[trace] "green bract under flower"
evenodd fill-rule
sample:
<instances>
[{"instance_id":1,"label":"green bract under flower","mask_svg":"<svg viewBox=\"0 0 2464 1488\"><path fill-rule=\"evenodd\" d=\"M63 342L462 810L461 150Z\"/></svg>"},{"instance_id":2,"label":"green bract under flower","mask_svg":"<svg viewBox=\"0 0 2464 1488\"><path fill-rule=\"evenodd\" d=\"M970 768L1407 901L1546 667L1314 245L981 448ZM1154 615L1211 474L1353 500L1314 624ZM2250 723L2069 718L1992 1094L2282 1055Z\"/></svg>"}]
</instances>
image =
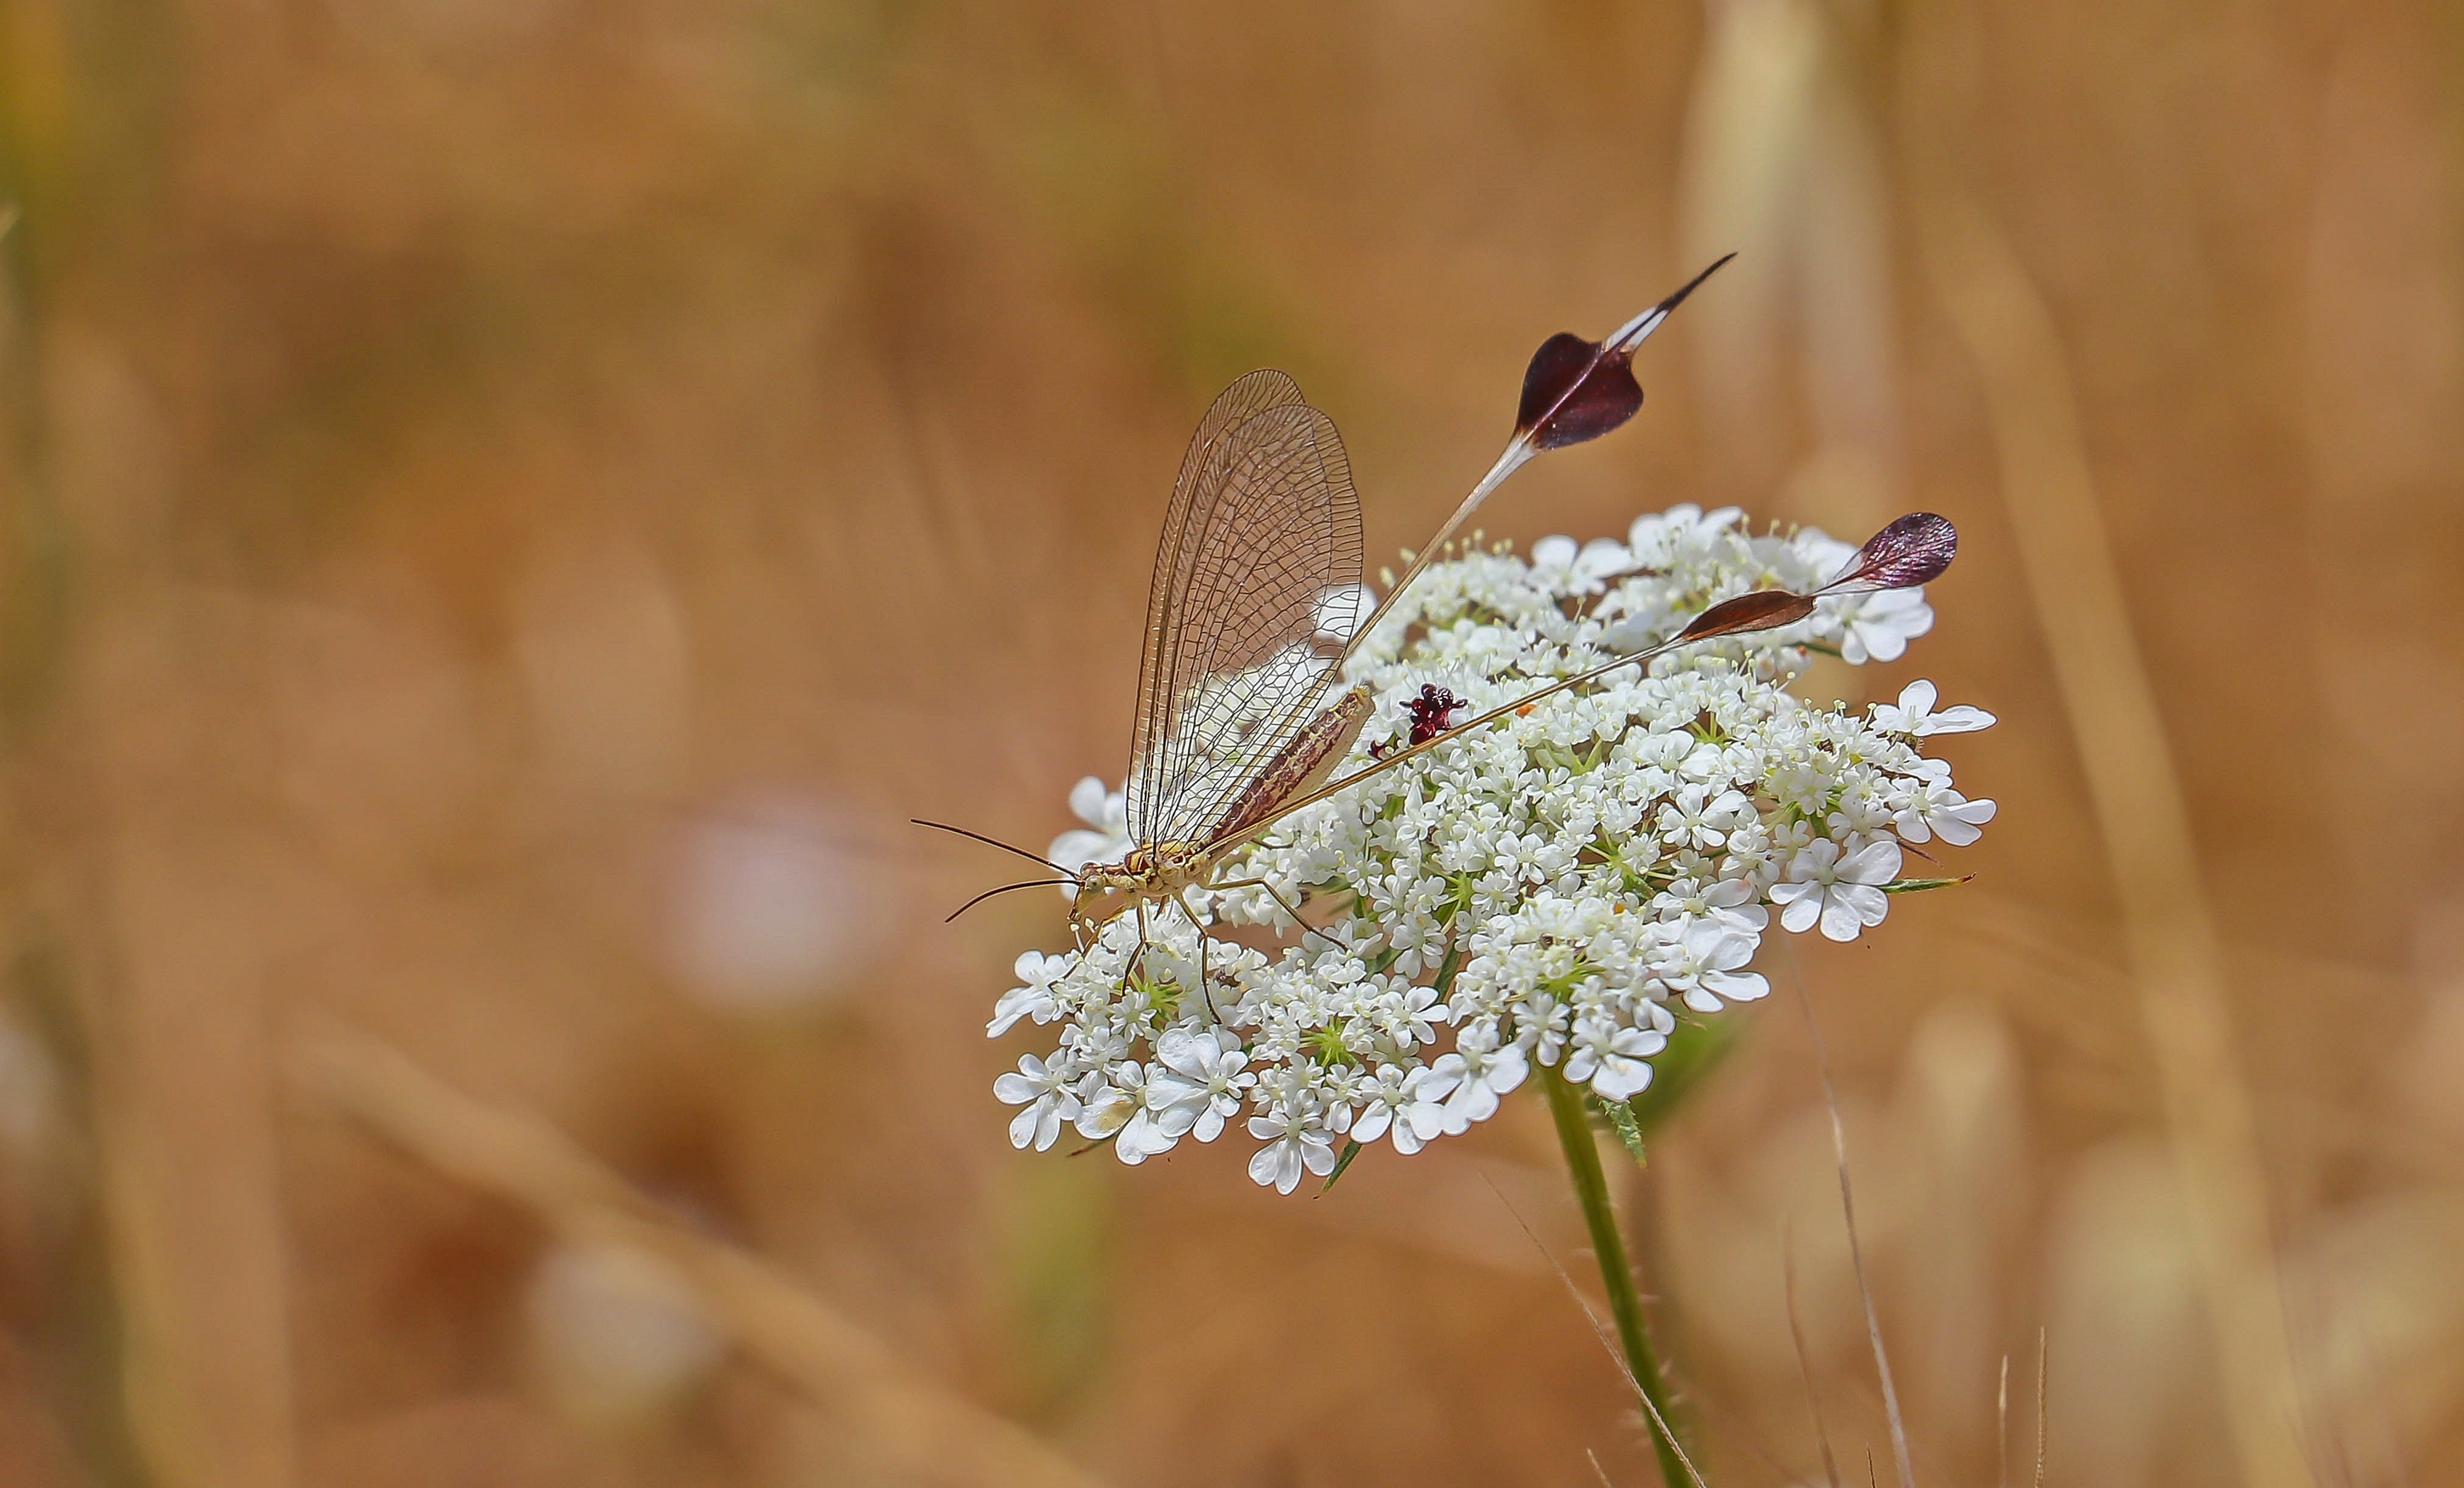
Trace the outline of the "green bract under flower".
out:
<instances>
[{"instance_id":1,"label":"green bract under flower","mask_svg":"<svg viewBox=\"0 0 2464 1488\"><path fill-rule=\"evenodd\" d=\"M1884 919L1905 842L1973 842L1994 803L1966 800L1920 740L1991 723L1973 707L1933 711L1933 685L1914 682L1895 704L1859 713L1811 704L1786 690L1816 647L1857 661L1895 658L1933 622L1920 589L1828 596L1797 626L1705 644L1537 703L1291 815L1218 869L1217 882L1262 878L1267 886L1192 895L1206 924L1275 926L1275 953L1205 933L1179 911L1114 918L1084 951L1027 952L989 1028L997 1037L1023 1020L1059 1029L1055 1047L997 1080L1017 1146L1049 1147L1066 1122L1134 1164L1190 1138L1211 1142L1239 1117L1259 1143L1249 1172L1283 1191L1334 1167L1338 1143L1388 1141L1405 1154L1488 1117L1538 1061L1612 1102L1644 1090L1681 1006L1701 1016L1769 991L1752 963L1770 922L1847 941ZM1727 511L1680 507L1639 520L1625 543L1544 540L1529 561L1500 550L1433 564L1350 663L1379 702L1339 777L1400 742L1424 685L1444 688L1478 713L1667 637L1708 604L1764 586L1813 590L1855 553L1814 529L1752 537ZM1121 798L1088 780L1071 799L1096 830L1064 835L1051 855L1066 867L1120 855ZM1300 934L1275 895L1319 926Z\"/></svg>"}]
</instances>

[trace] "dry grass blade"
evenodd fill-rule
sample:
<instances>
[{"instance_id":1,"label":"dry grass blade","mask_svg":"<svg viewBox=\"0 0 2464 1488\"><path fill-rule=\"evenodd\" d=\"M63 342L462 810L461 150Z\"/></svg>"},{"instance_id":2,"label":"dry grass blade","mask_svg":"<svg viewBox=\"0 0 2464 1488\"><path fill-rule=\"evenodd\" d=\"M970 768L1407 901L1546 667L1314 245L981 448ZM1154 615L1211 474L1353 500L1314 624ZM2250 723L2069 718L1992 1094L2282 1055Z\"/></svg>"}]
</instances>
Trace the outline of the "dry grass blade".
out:
<instances>
[{"instance_id":1,"label":"dry grass blade","mask_svg":"<svg viewBox=\"0 0 2464 1488\"><path fill-rule=\"evenodd\" d=\"M2009 1356L2007 1352L2001 1356L1997 1392L1997 1422L1996 1450L1997 1482L2004 1488L2008 1486L2008 1431Z\"/></svg>"},{"instance_id":2,"label":"dry grass blade","mask_svg":"<svg viewBox=\"0 0 2464 1488\"><path fill-rule=\"evenodd\" d=\"M2047 1334L2040 1328L2037 1366L2036 1417L2036 1455L2033 1488L2044 1488L2046 1473L2047 1427Z\"/></svg>"},{"instance_id":3,"label":"dry grass blade","mask_svg":"<svg viewBox=\"0 0 2464 1488\"><path fill-rule=\"evenodd\" d=\"M1610 1329L1591 1306L1568 1272L1497 1186L1482 1174L1501 1203L1553 1271L1618 1370L1641 1403L1654 1427L1672 1451L1696 1488L1708 1488L1706 1483L1630 1366Z\"/></svg>"},{"instance_id":4,"label":"dry grass blade","mask_svg":"<svg viewBox=\"0 0 2464 1488\"><path fill-rule=\"evenodd\" d=\"M1586 1447L1586 1457L1602 1488L1614 1488L1614 1484L1593 1450Z\"/></svg>"},{"instance_id":5,"label":"dry grass blade","mask_svg":"<svg viewBox=\"0 0 2464 1488\"><path fill-rule=\"evenodd\" d=\"M2375 1339L2365 1323L2361 1330L2362 1356L2370 1383L2370 1397L2377 1409L2376 1423L2384 1439L2389 1474L2396 1488L2410 1488L2410 1474L2407 1464L2402 1436L2392 1418L2389 1404L2393 1398Z\"/></svg>"},{"instance_id":6,"label":"dry grass blade","mask_svg":"<svg viewBox=\"0 0 2464 1488\"><path fill-rule=\"evenodd\" d=\"M1824 1046L1801 967L1796 969L1795 983L1815 1055L1831 1127L1851 1262L1879 1374L1901 1488L1914 1488L1913 1469L1903 1422L1876 1308L1863 1264L1856 1223L1844 1128Z\"/></svg>"},{"instance_id":7,"label":"dry grass blade","mask_svg":"<svg viewBox=\"0 0 2464 1488\"><path fill-rule=\"evenodd\" d=\"M1809 1410L1824 1469L1827 1488L1842 1488L1839 1476L1821 1412L1814 1380L1809 1352L1805 1341L1797 1309L1792 1218L1784 1229L1783 1244L1784 1304Z\"/></svg>"},{"instance_id":8,"label":"dry grass blade","mask_svg":"<svg viewBox=\"0 0 2464 1488\"><path fill-rule=\"evenodd\" d=\"M1066 1460L1031 1433L935 1385L900 1362L883 1344L771 1263L684 1228L560 1131L533 1117L492 1107L443 1084L398 1052L361 1034L327 1030L297 1046L291 1069L296 1082L449 1176L517 1204L567 1234L638 1248L671 1265L692 1287L711 1318L743 1352L802 1389L857 1432L892 1476L994 1488L1097 1488L1100 1481Z\"/></svg>"}]
</instances>

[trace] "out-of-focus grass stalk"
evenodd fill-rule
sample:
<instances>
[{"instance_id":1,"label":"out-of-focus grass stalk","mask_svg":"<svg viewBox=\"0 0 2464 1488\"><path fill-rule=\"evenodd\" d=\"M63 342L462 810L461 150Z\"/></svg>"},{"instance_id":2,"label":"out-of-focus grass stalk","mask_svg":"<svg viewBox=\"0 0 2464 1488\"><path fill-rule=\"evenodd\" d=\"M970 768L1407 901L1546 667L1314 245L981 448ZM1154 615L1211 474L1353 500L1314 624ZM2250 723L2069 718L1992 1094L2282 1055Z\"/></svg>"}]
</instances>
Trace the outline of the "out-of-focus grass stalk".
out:
<instances>
[{"instance_id":1,"label":"out-of-focus grass stalk","mask_svg":"<svg viewBox=\"0 0 2464 1488\"><path fill-rule=\"evenodd\" d=\"M181 1389L175 1282L165 1248L177 1227L166 1223L160 1198L159 1162L153 1160L140 1122L118 1088L126 1083L123 1056L116 1056L94 1033L95 1017L89 1017L88 1046L96 1057L94 1102L89 1114L94 1167L109 1261L112 1308L117 1321L120 1408L133 1455L165 1488L209 1488L224 1477L212 1467L194 1410Z\"/></svg>"},{"instance_id":2,"label":"out-of-focus grass stalk","mask_svg":"<svg viewBox=\"0 0 2464 1488\"><path fill-rule=\"evenodd\" d=\"M1790 959L1820 1080L1829 1123L1850 1263L1877 1370L1900 1488L1915 1488L1912 1461L1896 1386L1872 1291L1862 1260L1861 1244L1857 1225L1845 1129L1825 1047L1803 973L1790 946Z\"/></svg>"},{"instance_id":3,"label":"out-of-focus grass stalk","mask_svg":"<svg viewBox=\"0 0 2464 1488\"><path fill-rule=\"evenodd\" d=\"M235 885L256 867L197 764L216 743L247 736L246 703L234 700L188 737L196 677L247 677L247 615L173 579L171 524L151 501L173 488L125 335L161 327L159 212L179 154L163 99L187 96L171 7L142 0L102 13L46 4L10 7L0 62L0 165L11 232L0 272L0 386L10 531L0 546L0 707L8 710L12 781L51 802L30 853L69 933L86 1128L109 1286L59 1390L97 1481L134 1477L162 1488L287 1488L294 1478L288 1261L262 1025L265 944Z\"/></svg>"},{"instance_id":4,"label":"out-of-focus grass stalk","mask_svg":"<svg viewBox=\"0 0 2464 1488\"><path fill-rule=\"evenodd\" d=\"M875 1339L774 1265L683 1227L554 1127L527 1115L496 1109L451 1089L392 1049L363 1036L328 1029L298 1045L293 1072L300 1083L433 1167L517 1204L573 1238L637 1248L668 1263L692 1287L712 1319L747 1354L798 1387L865 1440L886 1473L937 1482L1022 1488L1099 1488L1098 1481L1031 1433L922 1378Z\"/></svg>"},{"instance_id":5,"label":"out-of-focus grass stalk","mask_svg":"<svg viewBox=\"0 0 2464 1488\"><path fill-rule=\"evenodd\" d=\"M88 884L79 890L86 944L77 974L83 1043L91 1065L91 1118L120 1349L121 1409L149 1477L170 1488L285 1488L296 1479L289 1252L276 1145L273 1056L266 1036L268 927L250 917L268 859L196 784L188 754L194 714L153 727L115 729L103 721L147 717L157 699L180 697L183 676L244 677L251 614L220 598L156 585L140 567L154 555L132 544L140 558L96 557L94 598L77 616L75 691L60 702L76 737L92 741L76 779L92 806ZM117 410L99 402L54 424L59 440L103 442L125 433ZM102 499L91 488L63 485L76 510ZM211 857L191 846L202 839L218 843Z\"/></svg>"},{"instance_id":6,"label":"out-of-focus grass stalk","mask_svg":"<svg viewBox=\"0 0 2464 1488\"><path fill-rule=\"evenodd\" d=\"M1957 162L1943 156L1956 133L1973 54L1942 6L1929 24L1919 21L1904 57L1902 122L1925 270L1980 370L2009 520L2068 715L2120 902L2125 944L2159 1077L2170 1147L2182 1183L2235 1454L2247 1488L2296 1488L2313 1481L2297 1428L2299 1406L2253 1110L2235 1052L2222 947L2203 886L2189 812L2104 527L2080 433L2066 358L2052 315L2012 247L1964 189Z\"/></svg>"},{"instance_id":7,"label":"out-of-focus grass stalk","mask_svg":"<svg viewBox=\"0 0 2464 1488\"><path fill-rule=\"evenodd\" d=\"M1707 7L1683 137L1679 213L1689 258L1737 253L1718 294L1687 313L1713 452L1727 479L1784 478L1791 498L1838 526L1871 528L1900 511L1888 489L1900 479L1900 413L1886 177L1860 65L1880 22L1862 7L1817 0L1727 0ZM1791 404L1800 404L1815 446L1791 467L1770 464L1792 447L1769 433L1791 417Z\"/></svg>"},{"instance_id":8,"label":"out-of-focus grass stalk","mask_svg":"<svg viewBox=\"0 0 2464 1488\"><path fill-rule=\"evenodd\" d=\"M80 824L94 849L63 855L81 929L74 979L94 1180L106 1253L117 1396L98 1403L97 1419L118 1414L148 1479L170 1488L285 1488L295 1479L288 1262L263 1024L262 946L217 881L169 844L195 825L159 739L114 732L92 721L136 714L129 700L175 694L166 678L181 668L231 671L230 612L213 606L115 596L79 617L78 689L59 705L72 722L65 733L92 743L72 779L96 809ZM106 438L116 427L99 418L85 435Z\"/></svg>"},{"instance_id":9,"label":"out-of-focus grass stalk","mask_svg":"<svg viewBox=\"0 0 2464 1488\"><path fill-rule=\"evenodd\" d=\"M1540 1072L1578 1202L1584 1215L1629 1371L1653 1419L1649 1424L1663 1481L1673 1488L1695 1481L1674 1440L1675 1409L1646 1326L1639 1295L1613 1207L1583 1092L1553 1067L1544 1066Z\"/></svg>"}]
</instances>

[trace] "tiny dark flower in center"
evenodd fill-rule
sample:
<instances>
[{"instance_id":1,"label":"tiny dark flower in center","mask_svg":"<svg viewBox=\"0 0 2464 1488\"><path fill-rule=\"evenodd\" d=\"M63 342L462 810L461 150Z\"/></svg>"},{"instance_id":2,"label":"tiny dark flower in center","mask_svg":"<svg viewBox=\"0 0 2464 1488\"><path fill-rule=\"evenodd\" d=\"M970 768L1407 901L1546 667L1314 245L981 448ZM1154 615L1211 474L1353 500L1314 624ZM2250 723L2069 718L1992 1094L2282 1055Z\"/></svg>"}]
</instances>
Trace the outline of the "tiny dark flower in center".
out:
<instances>
[{"instance_id":1,"label":"tiny dark flower in center","mask_svg":"<svg viewBox=\"0 0 2464 1488\"><path fill-rule=\"evenodd\" d=\"M1373 747L1373 757L1381 758L1397 747L1413 747L1428 742L1450 726L1451 714L1467 705L1447 689L1431 684L1423 684L1418 697L1407 700L1405 706L1410 722L1407 738L1401 745L1387 744Z\"/></svg>"}]
</instances>

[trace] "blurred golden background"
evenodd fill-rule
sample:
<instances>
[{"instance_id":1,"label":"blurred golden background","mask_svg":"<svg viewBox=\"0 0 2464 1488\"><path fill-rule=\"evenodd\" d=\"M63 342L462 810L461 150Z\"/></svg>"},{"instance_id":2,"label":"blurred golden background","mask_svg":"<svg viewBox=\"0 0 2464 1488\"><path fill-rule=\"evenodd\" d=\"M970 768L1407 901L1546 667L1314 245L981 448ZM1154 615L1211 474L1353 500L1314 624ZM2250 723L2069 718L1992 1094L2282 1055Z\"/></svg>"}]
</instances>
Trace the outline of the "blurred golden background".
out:
<instances>
[{"instance_id":1,"label":"blurred golden background","mask_svg":"<svg viewBox=\"0 0 2464 1488\"><path fill-rule=\"evenodd\" d=\"M22 1485L1595 1483L1655 1480L1627 1393L1523 1224L1579 1277L1588 1265L1538 1099L1410 1161L1373 1151L1322 1201L1257 1191L1234 1141L1136 1168L1010 1150L982 1024L1019 949L1063 943L1059 896L1022 893L941 925L1006 859L904 825L926 814L1041 847L1083 773L1119 782L1151 546L1181 442L1215 388L1256 364L1286 366L1346 431L1376 565L1422 537L1496 452L1530 348L1560 328L1600 335L1723 251L1741 252L1639 358L1650 400L1630 429L1532 468L1484 513L1492 535L1619 534L1636 513L1691 500L1856 536L1908 507L1949 514L1967 540L1907 659L1808 685L1881 699L1921 675L2003 722L1946 751L2001 811L1954 891L1912 898L1857 945L1798 948L1840 1084L1865 1251L1923 1482L1994 1482L1999 1367L2010 1356L2009 1471L2029 1480L2037 1332L2046 1334L2052 1482L2430 1485L2464 1476L2464 206L2457 13L2415 4L2038 5L1927 0L1005 6L960 0L253 0L189 6L6 5L0 588L8 981L0 1004L0 1483ZM1714 1484L1817 1482L1820 1459L1782 1299L1786 1244L1822 1417L1848 1477L1889 1460L1804 1018L1784 993L1628 1184L1625 1200Z\"/></svg>"}]
</instances>

